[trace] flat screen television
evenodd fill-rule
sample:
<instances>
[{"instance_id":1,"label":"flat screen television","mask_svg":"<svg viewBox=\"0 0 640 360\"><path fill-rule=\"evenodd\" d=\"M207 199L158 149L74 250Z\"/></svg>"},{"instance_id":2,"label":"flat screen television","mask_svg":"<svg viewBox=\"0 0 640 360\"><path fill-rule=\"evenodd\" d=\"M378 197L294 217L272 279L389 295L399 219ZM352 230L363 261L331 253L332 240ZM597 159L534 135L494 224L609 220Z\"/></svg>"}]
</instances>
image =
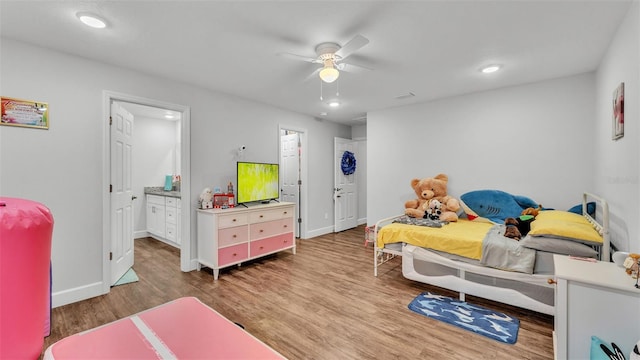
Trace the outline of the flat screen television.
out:
<instances>
[{"instance_id":1,"label":"flat screen television","mask_svg":"<svg viewBox=\"0 0 640 360\"><path fill-rule=\"evenodd\" d=\"M278 199L280 195L279 182L279 164L248 162L237 162L237 203L240 204L254 202L267 202Z\"/></svg>"}]
</instances>

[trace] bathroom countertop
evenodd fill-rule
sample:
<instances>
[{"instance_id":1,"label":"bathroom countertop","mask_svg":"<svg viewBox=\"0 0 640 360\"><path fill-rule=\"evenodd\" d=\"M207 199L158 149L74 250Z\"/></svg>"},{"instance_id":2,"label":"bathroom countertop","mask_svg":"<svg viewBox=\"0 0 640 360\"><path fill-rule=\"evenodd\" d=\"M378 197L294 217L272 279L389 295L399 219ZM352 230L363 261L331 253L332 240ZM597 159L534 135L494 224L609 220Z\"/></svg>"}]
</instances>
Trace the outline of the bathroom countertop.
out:
<instances>
[{"instance_id":1,"label":"bathroom countertop","mask_svg":"<svg viewBox=\"0 0 640 360\"><path fill-rule=\"evenodd\" d=\"M144 187L144 194L156 195L161 196L172 197L177 198L181 198L181 192L179 191L165 191L163 187L159 186L161 187Z\"/></svg>"}]
</instances>

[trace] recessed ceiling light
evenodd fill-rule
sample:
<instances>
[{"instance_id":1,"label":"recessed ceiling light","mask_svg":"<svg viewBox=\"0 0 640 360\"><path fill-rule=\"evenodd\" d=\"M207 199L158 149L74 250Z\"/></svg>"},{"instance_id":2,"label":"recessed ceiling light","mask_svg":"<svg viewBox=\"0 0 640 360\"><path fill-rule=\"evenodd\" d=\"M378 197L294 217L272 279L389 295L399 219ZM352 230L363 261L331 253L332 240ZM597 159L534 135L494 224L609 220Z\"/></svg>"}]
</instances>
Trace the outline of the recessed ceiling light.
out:
<instances>
[{"instance_id":1,"label":"recessed ceiling light","mask_svg":"<svg viewBox=\"0 0 640 360\"><path fill-rule=\"evenodd\" d=\"M329 114L326 112L320 112L319 115L322 116L326 116Z\"/></svg>"},{"instance_id":2,"label":"recessed ceiling light","mask_svg":"<svg viewBox=\"0 0 640 360\"><path fill-rule=\"evenodd\" d=\"M487 74L495 72L501 69L501 67L503 66L495 64L497 65L491 65L481 68L481 72Z\"/></svg>"},{"instance_id":3,"label":"recessed ceiling light","mask_svg":"<svg viewBox=\"0 0 640 360\"><path fill-rule=\"evenodd\" d=\"M167 119L173 119L174 117L174 115L170 113L168 113L163 116Z\"/></svg>"},{"instance_id":4,"label":"recessed ceiling light","mask_svg":"<svg viewBox=\"0 0 640 360\"><path fill-rule=\"evenodd\" d=\"M327 104L331 107L335 107L333 108L340 106L340 103L337 101L332 101Z\"/></svg>"},{"instance_id":5,"label":"recessed ceiling light","mask_svg":"<svg viewBox=\"0 0 640 360\"><path fill-rule=\"evenodd\" d=\"M106 24L105 20L102 19L96 15L88 13L83 13L81 12L76 14L79 20L83 22L86 25L95 28L105 28Z\"/></svg>"}]
</instances>

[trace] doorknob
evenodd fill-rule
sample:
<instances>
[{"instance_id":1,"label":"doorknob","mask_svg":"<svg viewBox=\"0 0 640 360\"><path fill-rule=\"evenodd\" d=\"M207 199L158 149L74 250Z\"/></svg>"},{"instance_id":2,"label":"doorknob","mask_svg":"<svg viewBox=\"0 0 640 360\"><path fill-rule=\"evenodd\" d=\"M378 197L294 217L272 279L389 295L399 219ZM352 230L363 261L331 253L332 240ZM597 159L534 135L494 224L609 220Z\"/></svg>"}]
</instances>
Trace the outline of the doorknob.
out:
<instances>
[{"instance_id":1,"label":"doorknob","mask_svg":"<svg viewBox=\"0 0 640 360\"><path fill-rule=\"evenodd\" d=\"M341 188L334 188L334 191L340 191L343 189Z\"/></svg>"},{"instance_id":2,"label":"doorknob","mask_svg":"<svg viewBox=\"0 0 640 360\"><path fill-rule=\"evenodd\" d=\"M132 199L133 200L137 199L137 196L132 196L131 200Z\"/></svg>"}]
</instances>

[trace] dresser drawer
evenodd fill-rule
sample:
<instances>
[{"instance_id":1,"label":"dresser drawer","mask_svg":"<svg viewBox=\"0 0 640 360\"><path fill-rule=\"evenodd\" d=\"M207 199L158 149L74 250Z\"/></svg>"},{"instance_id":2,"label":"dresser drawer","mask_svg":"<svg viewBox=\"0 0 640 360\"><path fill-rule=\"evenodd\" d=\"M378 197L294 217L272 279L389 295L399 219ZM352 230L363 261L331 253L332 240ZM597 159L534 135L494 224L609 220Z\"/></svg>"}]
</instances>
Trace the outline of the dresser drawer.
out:
<instances>
[{"instance_id":1,"label":"dresser drawer","mask_svg":"<svg viewBox=\"0 0 640 360\"><path fill-rule=\"evenodd\" d=\"M167 224L177 224L176 220L177 218L177 209L174 207L166 207L165 211L166 221Z\"/></svg>"},{"instance_id":2,"label":"dresser drawer","mask_svg":"<svg viewBox=\"0 0 640 360\"><path fill-rule=\"evenodd\" d=\"M292 209L288 208L281 208L279 209L272 209L260 211L252 212L250 215L250 223L254 223L274 220L293 217Z\"/></svg>"},{"instance_id":3,"label":"dresser drawer","mask_svg":"<svg viewBox=\"0 0 640 360\"><path fill-rule=\"evenodd\" d=\"M238 213L234 214L227 214L219 215L218 220L218 228L222 228L233 227L242 225L246 225L248 222L248 217L246 213Z\"/></svg>"},{"instance_id":4,"label":"dresser drawer","mask_svg":"<svg viewBox=\"0 0 640 360\"><path fill-rule=\"evenodd\" d=\"M218 249L218 266L221 267L238 262L243 261L248 259L248 247L246 243L244 244L240 244L224 248Z\"/></svg>"},{"instance_id":5,"label":"dresser drawer","mask_svg":"<svg viewBox=\"0 0 640 360\"><path fill-rule=\"evenodd\" d=\"M266 222L255 223L250 225L250 239L253 240L268 237L275 235L293 231L291 223L291 218L287 219L283 219Z\"/></svg>"},{"instance_id":6,"label":"dresser drawer","mask_svg":"<svg viewBox=\"0 0 640 360\"><path fill-rule=\"evenodd\" d=\"M260 240L250 242L250 256L255 257L259 256L280 250L285 248L292 247L294 239L292 233L287 233Z\"/></svg>"},{"instance_id":7,"label":"dresser drawer","mask_svg":"<svg viewBox=\"0 0 640 360\"><path fill-rule=\"evenodd\" d=\"M246 225L242 226L239 226L221 229L218 232L218 247L221 248L236 244L242 243L246 243L248 240L248 229Z\"/></svg>"}]
</instances>

